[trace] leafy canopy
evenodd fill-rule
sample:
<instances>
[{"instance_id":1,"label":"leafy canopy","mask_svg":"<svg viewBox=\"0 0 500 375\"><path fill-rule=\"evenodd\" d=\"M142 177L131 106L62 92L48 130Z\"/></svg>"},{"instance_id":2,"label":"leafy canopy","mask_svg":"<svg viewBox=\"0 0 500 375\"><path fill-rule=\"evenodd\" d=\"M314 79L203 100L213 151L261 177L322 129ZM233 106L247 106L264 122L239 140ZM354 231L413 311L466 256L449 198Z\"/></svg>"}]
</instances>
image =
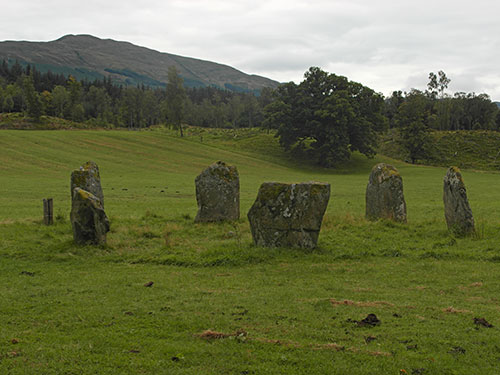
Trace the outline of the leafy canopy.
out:
<instances>
[{"instance_id":1,"label":"leafy canopy","mask_svg":"<svg viewBox=\"0 0 500 375\"><path fill-rule=\"evenodd\" d=\"M298 85L292 82L282 85L277 89L275 101L265 108L266 120L269 127L278 128L277 135L280 143L285 149L308 155L319 164L325 166L332 166L340 162L348 160L353 151L358 151L369 157L375 156L376 138L375 131L381 129L386 125L382 111L384 102L382 97L369 88L358 83L349 81L346 77L330 74L317 67L312 67L304 74L305 80Z\"/></svg>"},{"instance_id":2,"label":"leafy canopy","mask_svg":"<svg viewBox=\"0 0 500 375\"><path fill-rule=\"evenodd\" d=\"M182 123L186 98L186 94L182 78L179 74L175 66L171 65L168 70L168 82L166 87L167 111L167 117L170 123L172 123L175 127L179 129L181 138L183 136Z\"/></svg>"},{"instance_id":3,"label":"leafy canopy","mask_svg":"<svg viewBox=\"0 0 500 375\"><path fill-rule=\"evenodd\" d=\"M419 90L413 90L407 94L405 100L400 106L396 118L397 123L400 129L401 135L400 143L407 152L412 164L419 160L425 160L429 155L430 140L428 123L432 106L432 99Z\"/></svg>"}]
</instances>

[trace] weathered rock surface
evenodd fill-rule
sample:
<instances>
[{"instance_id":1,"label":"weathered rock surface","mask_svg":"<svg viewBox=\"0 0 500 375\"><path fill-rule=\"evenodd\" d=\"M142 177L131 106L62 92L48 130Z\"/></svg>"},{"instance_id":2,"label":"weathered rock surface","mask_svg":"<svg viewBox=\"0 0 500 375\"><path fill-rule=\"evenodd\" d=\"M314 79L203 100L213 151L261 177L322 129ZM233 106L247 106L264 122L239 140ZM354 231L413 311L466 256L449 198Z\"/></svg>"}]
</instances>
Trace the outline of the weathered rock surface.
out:
<instances>
[{"instance_id":1,"label":"weathered rock surface","mask_svg":"<svg viewBox=\"0 0 500 375\"><path fill-rule=\"evenodd\" d=\"M474 232L474 221L472 212L467 197L465 185L459 169L456 167L450 167L447 172L444 178L443 195L445 218L447 223L448 229L458 235L466 235Z\"/></svg>"},{"instance_id":2,"label":"weathered rock surface","mask_svg":"<svg viewBox=\"0 0 500 375\"><path fill-rule=\"evenodd\" d=\"M78 244L93 244L98 245L106 243L106 233L110 230L110 225L101 203L100 199L91 193L77 187L73 190L72 203L72 207L70 217L72 225L74 241Z\"/></svg>"},{"instance_id":3,"label":"weathered rock surface","mask_svg":"<svg viewBox=\"0 0 500 375\"><path fill-rule=\"evenodd\" d=\"M248 213L254 244L258 246L271 247L289 247L312 248L316 247L324 213L327 207L330 195L330 185L326 183L311 182L307 183L291 184L268 182L261 185L255 202Z\"/></svg>"},{"instance_id":4,"label":"weathered rock surface","mask_svg":"<svg viewBox=\"0 0 500 375\"><path fill-rule=\"evenodd\" d=\"M227 165L222 161L218 161L207 168L199 175L195 178L196 192L196 196L198 207L198 211L194 222L214 222L228 220L226 221L238 220L240 215L239 200L239 176L236 167Z\"/></svg>"},{"instance_id":5,"label":"weathered rock surface","mask_svg":"<svg viewBox=\"0 0 500 375\"><path fill-rule=\"evenodd\" d=\"M73 192L76 187L80 188L92 194L100 200L102 206L104 207L104 203L103 192L101 187L99 170L97 165L94 161L89 161L78 169L73 171L71 175L71 195L73 198Z\"/></svg>"},{"instance_id":6,"label":"weathered rock surface","mask_svg":"<svg viewBox=\"0 0 500 375\"><path fill-rule=\"evenodd\" d=\"M370 174L366 192L366 216L369 220L388 219L403 223L407 223L406 205L403 192L403 185L401 176L395 167L384 163L380 163L374 166Z\"/></svg>"}]
</instances>

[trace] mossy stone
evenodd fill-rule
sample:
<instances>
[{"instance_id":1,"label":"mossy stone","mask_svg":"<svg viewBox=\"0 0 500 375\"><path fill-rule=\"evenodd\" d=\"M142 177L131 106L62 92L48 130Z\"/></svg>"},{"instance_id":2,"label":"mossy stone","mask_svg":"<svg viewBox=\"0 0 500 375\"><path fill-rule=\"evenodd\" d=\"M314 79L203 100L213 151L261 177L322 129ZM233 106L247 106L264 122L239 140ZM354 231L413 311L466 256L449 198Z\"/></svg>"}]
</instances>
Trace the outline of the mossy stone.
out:
<instances>
[{"instance_id":1,"label":"mossy stone","mask_svg":"<svg viewBox=\"0 0 500 375\"><path fill-rule=\"evenodd\" d=\"M366 216L369 220L388 219L403 223L407 223L406 203L404 198L402 178L396 168L391 165L383 163L379 163L373 167L369 177L369 181L366 190Z\"/></svg>"},{"instance_id":2,"label":"mossy stone","mask_svg":"<svg viewBox=\"0 0 500 375\"><path fill-rule=\"evenodd\" d=\"M88 161L82 165L79 169L73 171L71 175L70 187L71 191L71 195L73 198L73 192L76 187L82 189L91 193L99 199L100 199L102 205L104 208L104 200L102 188L101 186L99 169L96 163L92 161Z\"/></svg>"},{"instance_id":3,"label":"mossy stone","mask_svg":"<svg viewBox=\"0 0 500 375\"><path fill-rule=\"evenodd\" d=\"M274 182L266 182L261 185L256 200L248 213L254 244L258 246L271 247L288 247L311 248L316 247L324 213L327 207L330 195L330 185L326 183L311 182L307 183L289 184Z\"/></svg>"},{"instance_id":4,"label":"mossy stone","mask_svg":"<svg viewBox=\"0 0 500 375\"><path fill-rule=\"evenodd\" d=\"M101 245L106 243L106 234L110 228L110 224L102 206L101 200L91 193L77 187L73 190L72 207L70 216L73 232L73 236L75 243L83 245L89 244L96 245Z\"/></svg>"},{"instance_id":5,"label":"mossy stone","mask_svg":"<svg viewBox=\"0 0 500 375\"><path fill-rule=\"evenodd\" d=\"M474 219L468 200L465 186L459 167L450 167L447 172L444 178L443 189L443 197L445 217L447 223L448 229L456 235L461 236L469 235L475 232Z\"/></svg>"},{"instance_id":6,"label":"mossy stone","mask_svg":"<svg viewBox=\"0 0 500 375\"><path fill-rule=\"evenodd\" d=\"M238 220L240 215L239 180L238 172L236 167L228 165L222 161L218 161L208 167L199 175L195 178L196 195L198 211L194 222L206 222L229 221Z\"/></svg>"}]
</instances>

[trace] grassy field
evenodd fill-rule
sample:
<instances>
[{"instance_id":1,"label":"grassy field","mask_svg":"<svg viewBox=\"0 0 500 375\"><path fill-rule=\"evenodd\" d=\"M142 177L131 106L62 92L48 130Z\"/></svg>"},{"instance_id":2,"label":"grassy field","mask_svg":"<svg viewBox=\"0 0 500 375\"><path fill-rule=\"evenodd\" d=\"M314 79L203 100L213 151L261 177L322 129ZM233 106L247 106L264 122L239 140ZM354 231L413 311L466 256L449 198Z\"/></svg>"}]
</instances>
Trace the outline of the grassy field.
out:
<instances>
[{"instance_id":1,"label":"grassy field","mask_svg":"<svg viewBox=\"0 0 500 375\"><path fill-rule=\"evenodd\" d=\"M456 238L447 233L442 206L442 181L446 168L413 166L382 157L370 160L357 155L341 169L329 170L290 160L278 147L274 137L255 131L206 131L190 128L184 140L167 130L146 131L0 131L0 374L472 374L497 374L500 361L500 188L500 173L465 170L463 174L479 233L471 238ZM259 185L266 181L297 182L314 180L331 183L333 189L316 250L254 248L246 214L256 196ZM106 209L112 228L105 247L82 247L73 245L69 216L70 204L69 181L71 171L89 159L99 163ZM239 168L241 192L241 218L237 223L194 224L196 209L194 178L208 165L220 159ZM403 225L382 221L373 223L364 220L364 194L371 166L380 161L394 163L403 177L409 224ZM42 198L53 197L57 223L51 227L42 226ZM375 314L381 323L372 327L361 322L369 313Z\"/></svg>"}]
</instances>

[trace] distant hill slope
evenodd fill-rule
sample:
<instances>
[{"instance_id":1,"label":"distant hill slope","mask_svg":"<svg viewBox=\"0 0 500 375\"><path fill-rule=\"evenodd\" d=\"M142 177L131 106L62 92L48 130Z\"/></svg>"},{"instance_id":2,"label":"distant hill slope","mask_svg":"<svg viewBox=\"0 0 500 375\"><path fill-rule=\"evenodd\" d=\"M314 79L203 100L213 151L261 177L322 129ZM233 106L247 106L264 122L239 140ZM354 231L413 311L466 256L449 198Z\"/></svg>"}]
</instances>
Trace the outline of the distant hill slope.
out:
<instances>
[{"instance_id":1,"label":"distant hill slope","mask_svg":"<svg viewBox=\"0 0 500 375\"><path fill-rule=\"evenodd\" d=\"M176 66L184 80L185 85L189 87L197 87L214 86L238 92L256 92L265 87L276 87L278 82L256 75L248 75L229 66L207 61L164 53L134 45L128 42L122 42L109 39L101 39L88 35L67 35L57 40L48 42L8 41L0 42L0 60L4 59L12 63L16 60L23 64L32 64L42 71L50 70L56 73L71 74L80 79L86 78L91 80L110 76L114 81L129 85L144 84L150 86L163 86L167 80L168 68L172 65Z\"/></svg>"},{"instance_id":2,"label":"distant hill slope","mask_svg":"<svg viewBox=\"0 0 500 375\"><path fill-rule=\"evenodd\" d=\"M430 133L432 144L429 151L429 157L425 160L419 160L418 162L423 164L446 167L455 166L462 168L484 170L500 170L500 132L483 130L467 131L464 130L460 131L433 131ZM399 136L398 132L394 130L381 137L379 145L378 153L388 156L395 159L403 160L407 159L407 154L402 148L399 142Z\"/></svg>"}]
</instances>

